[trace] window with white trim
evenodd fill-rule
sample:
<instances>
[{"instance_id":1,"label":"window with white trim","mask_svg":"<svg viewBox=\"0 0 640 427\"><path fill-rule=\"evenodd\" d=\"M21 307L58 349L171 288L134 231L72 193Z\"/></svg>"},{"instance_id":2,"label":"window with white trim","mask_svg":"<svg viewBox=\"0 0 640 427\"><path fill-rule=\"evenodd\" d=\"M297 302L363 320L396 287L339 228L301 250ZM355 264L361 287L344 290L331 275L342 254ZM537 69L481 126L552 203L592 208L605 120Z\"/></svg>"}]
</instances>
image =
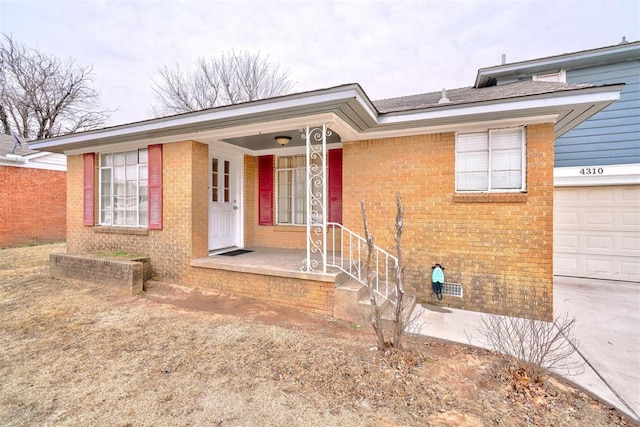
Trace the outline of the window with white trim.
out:
<instances>
[{"instance_id":1,"label":"window with white trim","mask_svg":"<svg viewBox=\"0 0 640 427\"><path fill-rule=\"evenodd\" d=\"M294 155L292 156L283 156L277 157L276 164L276 194L277 207L276 224L299 225L305 225L307 212L306 205L306 155ZM320 159L313 160L313 164L320 165ZM321 187L314 187L314 191L321 191Z\"/></svg>"},{"instance_id":2,"label":"window with white trim","mask_svg":"<svg viewBox=\"0 0 640 427\"><path fill-rule=\"evenodd\" d=\"M100 155L99 199L100 225L117 226L143 227L148 225L148 152L146 148L132 151L104 154Z\"/></svg>"},{"instance_id":3,"label":"window with white trim","mask_svg":"<svg viewBox=\"0 0 640 427\"><path fill-rule=\"evenodd\" d=\"M491 130L487 132L461 133L456 135L456 191L463 192L499 192L522 191L526 189L525 183L526 163L525 132L524 128L511 129Z\"/></svg>"}]
</instances>

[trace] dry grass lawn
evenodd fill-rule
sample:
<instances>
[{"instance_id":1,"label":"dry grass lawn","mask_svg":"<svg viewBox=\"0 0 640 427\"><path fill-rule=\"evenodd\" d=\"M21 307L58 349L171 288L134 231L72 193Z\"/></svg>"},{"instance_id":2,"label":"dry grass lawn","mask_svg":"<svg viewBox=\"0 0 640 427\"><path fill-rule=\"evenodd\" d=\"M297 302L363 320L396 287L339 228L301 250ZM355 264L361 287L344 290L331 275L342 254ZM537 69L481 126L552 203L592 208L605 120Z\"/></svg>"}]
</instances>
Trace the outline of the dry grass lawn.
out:
<instances>
[{"instance_id":1,"label":"dry grass lawn","mask_svg":"<svg viewBox=\"0 0 640 427\"><path fill-rule=\"evenodd\" d=\"M369 328L354 329L351 325L325 318L305 315L292 311L274 310L259 303L223 295L204 294L175 287L157 285L140 297L126 296L100 286L71 280L55 280L48 276L48 253L66 251L63 244L0 250L0 426L98 425L103 426L366 426L428 425L439 426L586 426L633 425L626 417L559 380L548 378L544 386L533 386L524 391L515 392L503 358L482 350L420 337L410 337L410 351L385 355L369 350L376 343Z\"/></svg>"}]
</instances>

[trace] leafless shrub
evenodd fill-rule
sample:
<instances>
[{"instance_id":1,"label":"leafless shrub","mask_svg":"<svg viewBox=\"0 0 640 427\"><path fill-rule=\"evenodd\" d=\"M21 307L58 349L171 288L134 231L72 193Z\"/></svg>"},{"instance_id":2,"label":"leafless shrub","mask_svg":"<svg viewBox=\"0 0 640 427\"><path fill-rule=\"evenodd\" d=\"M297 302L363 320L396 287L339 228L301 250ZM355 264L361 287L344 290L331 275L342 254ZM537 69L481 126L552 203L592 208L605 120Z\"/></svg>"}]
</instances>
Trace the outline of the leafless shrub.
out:
<instances>
[{"instance_id":1,"label":"leafless shrub","mask_svg":"<svg viewBox=\"0 0 640 427\"><path fill-rule=\"evenodd\" d=\"M372 312L372 326L377 336L377 346L380 351L392 347L402 349L402 338L406 328L416 317L411 318L412 302L405 299L404 280L404 265L402 247L403 221L404 209L401 202L400 193L396 192L395 198L397 211L395 221L395 240L397 263L394 270L393 285L394 283L393 302L392 337L390 341L385 340L384 331L382 323L382 306L384 302L376 294L372 283L374 274L371 267L371 260L374 250L374 238L369 232L367 220L365 201L360 202L364 226L364 231L367 248L364 270L368 289Z\"/></svg>"},{"instance_id":2,"label":"leafless shrub","mask_svg":"<svg viewBox=\"0 0 640 427\"><path fill-rule=\"evenodd\" d=\"M583 360L578 357L577 342L572 334L572 329L575 323L575 318L571 318L566 314L562 316L557 316L552 322L495 315L482 316L478 330L480 334L491 348L511 358L521 372L528 373L528 377L535 381L540 381L541 375L546 371L564 371L568 375L575 375L583 370Z\"/></svg>"}]
</instances>

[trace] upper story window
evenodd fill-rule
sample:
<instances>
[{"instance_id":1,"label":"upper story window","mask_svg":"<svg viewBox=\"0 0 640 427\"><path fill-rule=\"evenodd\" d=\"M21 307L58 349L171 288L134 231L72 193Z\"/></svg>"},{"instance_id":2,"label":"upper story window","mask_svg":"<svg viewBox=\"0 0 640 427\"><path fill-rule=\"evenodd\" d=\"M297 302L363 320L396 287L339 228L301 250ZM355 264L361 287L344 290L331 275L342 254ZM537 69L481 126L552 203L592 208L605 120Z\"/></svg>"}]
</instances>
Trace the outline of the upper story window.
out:
<instances>
[{"instance_id":1,"label":"upper story window","mask_svg":"<svg viewBox=\"0 0 640 427\"><path fill-rule=\"evenodd\" d=\"M532 79L535 81L556 82L566 83L566 71L564 70L557 71L559 72L545 74L533 75Z\"/></svg>"},{"instance_id":2,"label":"upper story window","mask_svg":"<svg viewBox=\"0 0 640 427\"><path fill-rule=\"evenodd\" d=\"M456 134L456 192L494 192L525 191L525 185L526 145L524 128L492 130L485 132Z\"/></svg>"},{"instance_id":3,"label":"upper story window","mask_svg":"<svg viewBox=\"0 0 640 427\"><path fill-rule=\"evenodd\" d=\"M131 151L105 154L100 155L99 199L100 225L141 227L148 226L148 149L140 149Z\"/></svg>"}]
</instances>

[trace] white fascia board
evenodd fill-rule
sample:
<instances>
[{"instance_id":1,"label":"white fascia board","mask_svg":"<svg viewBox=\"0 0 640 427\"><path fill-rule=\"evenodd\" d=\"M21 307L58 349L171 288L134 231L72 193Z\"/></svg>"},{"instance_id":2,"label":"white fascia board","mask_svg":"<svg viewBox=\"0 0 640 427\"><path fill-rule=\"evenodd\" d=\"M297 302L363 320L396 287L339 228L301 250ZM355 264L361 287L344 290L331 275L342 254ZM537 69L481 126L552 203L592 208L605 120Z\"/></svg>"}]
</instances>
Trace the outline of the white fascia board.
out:
<instances>
[{"instance_id":1,"label":"white fascia board","mask_svg":"<svg viewBox=\"0 0 640 427\"><path fill-rule=\"evenodd\" d=\"M619 185L640 184L640 164L621 164L617 165L600 165L592 166L560 167L554 168L554 186L558 187L575 186L592 186Z\"/></svg>"},{"instance_id":2,"label":"white fascia board","mask_svg":"<svg viewBox=\"0 0 640 427\"><path fill-rule=\"evenodd\" d=\"M127 151L145 147L152 144L160 144L188 140L193 140L204 143L210 143L229 145L221 140L263 133L272 133L282 131L289 131L293 129L303 129L307 126L314 127L326 124L343 138L348 137L352 139L359 134L355 130L334 113L324 113L315 115L263 122L259 122L227 128L196 132L186 132L181 135L174 135L150 138L142 138L127 142L104 145L97 144L93 145L87 145L82 148L66 150L65 155L75 155L90 152L114 152ZM234 146L233 151L245 154L256 154L253 150L246 149Z\"/></svg>"},{"instance_id":3,"label":"white fascia board","mask_svg":"<svg viewBox=\"0 0 640 427\"><path fill-rule=\"evenodd\" d=\"M378 119L379 127L407 124L414 122L432 122L436 125L438 120L445 119L458 118L462 121L467 121L474 116L480 117L483 115L500 113L508 117L510 113L528 111L533 115L547 114L573 105L588 104L610 103L618 100L620 96L619 91L607 91L605 92L585 93L562 95L555 93L548 97L531 99L501 100L503 102L492 102L488 104L463 106L440 109L433 111L429 110L420 112L400 114L386 114Z\"/></svg>"},{"instance_id":4,"label":"white fascia board","mask_svg":"<svg viewBox=\"0 0 640 427\"><path fill-rule=\"evenodd\" d=\"M216 109L157 119L75 134L53 138L41 141L33 141L29 144L33 150L45 150L62 145L76 144L91 145L91 142L137 134L143 139L145 134L156 133L175 128L188 127L192 125L220 122L229 119L239 117L246 117L249 124L262 114L279 111L291 111L294 116L297 108L306 107L355 98L374 121L377 114L372 108L370 102L361 90L354 86L331 90L327 92L280 98L272 100L259 101L222 107Z\"/></svg>"},{"instance_id":5,"label":"white fascia board","mask_svg":"<svg viewBox=\"0 0 640 427\"><path fill-rule=\"evenodd\" d=\"M400 129L384 130L380 130L359 134L358 140L367 139L387 138L427 134L454 132L479 132L486 131L490 129L506 128L545 123L555 123L558 117L557 113L544 115L530 116L514 118L494 120L484 120L460 122L449 124L429 126L421 126Z\"/></svg>"},{"instance_id":6,"label":"white fascia board","mask_svg":"<svg viewBox=\"0 0 640 427\"><path fill-rule=\"evenodd\" d=\"M333 113L325 113L308 116L305 116L279 120L274 120L266 122L258 122L227 128L201 132L196 133L194 137L205 139L228 139L250 135L269 133L290 131L292 129L301 129L307 126L313 127L331 123L338 117ZM176 137L172 137L174 141Z\"/></svg>"},{"instance_id":7,"label":"white fascia board","mask_svg":"<svg viewBox=\"0 0 640 427\"><path fill-rule=\"evenodd\" d=\"M8 161L5 157L0 157L0 167L11 167L32 169L45 170L59 171L66 172L66 164L63 165L59 164L42 163L34 162L29 162L26 158L24 162L16 162L9 159Z\"/></svg>"}]
</instances>

